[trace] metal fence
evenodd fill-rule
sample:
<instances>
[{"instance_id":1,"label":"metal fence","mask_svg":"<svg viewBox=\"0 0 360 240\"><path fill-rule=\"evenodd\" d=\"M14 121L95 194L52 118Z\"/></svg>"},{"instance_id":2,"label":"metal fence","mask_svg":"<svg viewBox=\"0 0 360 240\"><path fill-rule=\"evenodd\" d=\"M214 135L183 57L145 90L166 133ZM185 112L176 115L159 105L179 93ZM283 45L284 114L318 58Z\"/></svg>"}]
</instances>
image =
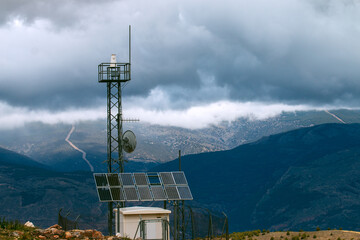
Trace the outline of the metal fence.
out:
<instances>
[{"instance_id":1,"label":"metal fence","mask_svg":"<svg viewBox=\"0 0 360 240\"><path fill-rule=\"evenodd\" d=\"M228 240L229 239L228 224L228 219L225 213L218 213L205 208L196 208L179 204L173 206L172 222L171 227L172 239L177 240L204 238L209 239L220 238Z\"/></svg>"},{"instance_id":2,"label":"metal fence","mask_svg":"<svg viewBox=\"0 0 360 240\"><path fill-rule=\"evenodd\" d=\"M63 230L68 231L66 230L78 229L78 220L80 216L79 214L75 219L76 220L71 220L67 217L71 214L70 210L67 212L65 216L63 216L61 215L62 209L60 209L58 215L58 225L60 225L61 226Z\"/></svg>"}]
</instances>

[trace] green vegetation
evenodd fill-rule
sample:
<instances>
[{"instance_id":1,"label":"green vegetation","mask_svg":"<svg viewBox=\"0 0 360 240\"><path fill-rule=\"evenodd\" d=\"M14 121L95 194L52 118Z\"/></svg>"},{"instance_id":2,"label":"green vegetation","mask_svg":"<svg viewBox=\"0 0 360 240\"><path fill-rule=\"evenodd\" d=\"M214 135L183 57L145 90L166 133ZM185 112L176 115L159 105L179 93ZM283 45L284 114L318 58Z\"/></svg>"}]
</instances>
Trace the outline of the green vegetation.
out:
<instances>
[{"instance_id":1,"label":"green vegetation","mask_svg":"<svg viewBox=\"0 0 360 240\"><path fill-rule=\"evenodd\" d=\"M14 230L23 230L28 229L27 227L20 223L20 221L16 220L15 221L7 220L6 220L5 217L1 218L0 219L0 227L1 229Z\"/></svg>"},{"instance_id":2,"label":"green vegetation","mask_svg":"<svg viewBox=\"0 0 360 240\"><path fill-rule=\"evenodd\" d=\"M293 240L299 240L299 236L294 236L290 239Z\"/></svg>"},{"instance_id":3,"label":"green vegetation","mask_svg":"<svg viewBox=\"0 0 360 240\"><path fill-rule=\"evenodd\" d=\"M345 231L341 231L334 229L329 232L326 230L322 230L317 227L316 226L316 230L310 231L293 232L293 231L270 231L265 229L261 230L248 231L242 232L236 232L229 235L232 240L308 240L312 239L329 240L360 240L358 237L359 232ZM221 240L220 238L216 240Z\"/></svg>"},{"instance_id":4,"label":"green vegetation","mask_svg":"<svg viewBox=\"0 0 360 240\"><path fill-rule=\"evenodd\" d=\"M230 234L230 238L232 238L234 240L245 240L246 238L250 238L249 239L255 236L260 236L258 235L262 232L259 230L254 230L254 231L238 232L232 233Z\"/></svg>"},{"instance_id":5,"label":"green vegetation","mask_svg":"<svg viewBox=\"0 0 360 240\"><path fill-rule=\"evenodd\" d=\"M34 238L30 232L33 231L33 228L26 227L17 220L13 221L12 220L8 220L4 217L0 218L0 239L4 240L13 239L23 240L34 239ZM12 231L12 235L8 235L11 233ZM18 233L21 232L21 234Z\"/></svg>"}]
</instances>

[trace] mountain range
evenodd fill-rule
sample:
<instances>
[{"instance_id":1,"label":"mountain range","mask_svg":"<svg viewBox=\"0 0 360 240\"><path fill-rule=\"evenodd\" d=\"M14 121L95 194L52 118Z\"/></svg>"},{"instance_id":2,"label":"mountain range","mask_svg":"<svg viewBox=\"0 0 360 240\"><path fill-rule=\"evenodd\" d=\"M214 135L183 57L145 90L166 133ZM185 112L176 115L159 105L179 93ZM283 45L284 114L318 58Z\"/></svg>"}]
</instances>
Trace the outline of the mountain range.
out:
<instances>
[{"instance_id":1,"label":"mountain range","mask_svg":"<svg viewBox=\"0 0 360 240\"><path fill-rule=\"evenodd\" d=\"M253 143L245 144L230 150L184 156L181 160L181 168L185 171L192 189L195 204L227 213L233 230L259 229L268 228L275 230L294 229L314 229L318 226L323 229L341 227L349 229L359 229L358 222L360 218L359 210L360 204L359 196L360 192L360 124L324 124L311 127L303 128L263 138ZM179 166L176 160L156 167L156 171L176 170Z\"/></svg>"},{"instance_id":2,"label":"mountain range","mask_svg":"<svg viewBox=\"0 0 360 240\"><path fill-rule=\"evenodd\" d=\"M325 123L339 123L343 121L347 123L360 123L360 110L343 110L329 111L308 111L286 112L276 116L260 120L253 117L241 118L231 122L223 122L200 129L188 129L176 127L153 125L145 123L124 123L124 130L131 129L136 133L138 145L134 152L125 156L130 161L126 166L126 171L144 171L154 166L177 158L179 149L185 155L206 152L211 152L231 149L245 143L256 141L262 137L303 127L307 127ZM73 126L66 124L54 124L30 123L21 128L6 130L0 130L0 146L27 156L58 171L90 171L89 165L82 158L82 153L76 150L65 141ZM106 171L106 135L106 120L79 122L74 125L74 131L70 134L69 139L74 145L85 152L87 159L97 172Z\"/></svg>"},{"instance_id":3,"label":"mountain range","mask_svg":"<svg viewBox=\"0 0 360 240\"><path fill-rule=\"evenodd\" d=\"M268 136L251 143L244 144L230 150L187 155L181 158L181 168L185 172L194 197L193 201L186 202L194 207L210 209L217 212L224 212L229 216L230 230L237 231L253 229L292 230L312 230L318 226L322 229L341 227L345 229L359 230L357 223L360 219L360 176L360 124L322 124ZM42 166L37 166L29 158L13 153L12 157L5 161L2 154L9 155L9 151L0 151L0 206L0 215L25 221L30 220L39 225L44 227L57 220L57 211L61 208L72 209L74 217L80 213L82 226L104 230L106 223L106 205L98 202L93 179L91 172L57 172ZM154 167L149 171L175 171L179 169L178 159ZM13 160L19 163L25 158L26 165L12 164Z\"/></svg>"}]
</instances>

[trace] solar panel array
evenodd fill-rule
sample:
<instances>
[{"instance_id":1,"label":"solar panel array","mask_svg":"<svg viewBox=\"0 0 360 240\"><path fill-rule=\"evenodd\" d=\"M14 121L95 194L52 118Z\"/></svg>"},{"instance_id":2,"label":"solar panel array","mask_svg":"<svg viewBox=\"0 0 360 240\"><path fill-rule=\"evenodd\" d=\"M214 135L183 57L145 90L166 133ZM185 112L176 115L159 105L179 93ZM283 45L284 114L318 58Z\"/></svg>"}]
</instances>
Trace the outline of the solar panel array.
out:
<instances>
[{"instance_id":1,"label":"solar panel array","mask_svg":"<svg viewBox=\"0 0 360 240\"><path fill-rule=\"evenodd\" d=\"M181 171L177 172L142 173L95 173L94 177L100 202L127 201L153 201L176 200L192 200L193 198L185 176L184 172Z\"/></svg>"}]
</instances>

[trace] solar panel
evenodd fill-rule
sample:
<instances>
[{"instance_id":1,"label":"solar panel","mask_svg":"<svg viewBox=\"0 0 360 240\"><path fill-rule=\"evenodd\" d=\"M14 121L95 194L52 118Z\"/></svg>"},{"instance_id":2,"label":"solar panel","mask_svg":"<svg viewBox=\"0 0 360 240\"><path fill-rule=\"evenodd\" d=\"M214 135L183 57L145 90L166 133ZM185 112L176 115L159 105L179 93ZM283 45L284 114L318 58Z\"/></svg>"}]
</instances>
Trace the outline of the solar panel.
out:
<instances>
[{"instance_id":1,"label":"solar panel","mask_svg":"<svg viewBox=\"0 0 360 240\"><path fill-rule=\"evenodd\" d=\"M180 197L178 192L176 188L176 186L165 186L165 190L168 197L168 200L180 200Z\"/></svg>"},{"instance_id":2,"label":"solar panel","mask_svg":"<svg viewBox=\"0 0 360 240\"><path fill-rule=\"evenodd\" d=\"M112 199L109 188L103 188L99 187L101 188L97 188L98 194L100 201L105 202L113 201L112 200Z\"/></svg>"},{"instance_id":3,"label":"solar panel","mask_svg":"<svg viewBox=\"0 0 360 240\"><path fill-rule=\"evenodd\" d=\"M161 185L161 183L158 173L149 173L147 174L150 185Z\"/></svg>"},{"instance_id":4,"label":"solar panel","mask_svg":"<svg viewBox=\"0 0 360 240\"><path fill-rule=\"evenodd\" d=\"M125 187L124 190L125 196L127 201L138 201L139 199L137 192L135 187Z\"/></svg>"},{"instance_id":5,"label":"solar panel","mask_svg":"<svg viewBox=\"0 0 360 240\"><path fill-rule=\"evenodd\" d=\"M110 189L113 201L125 201L125 198L122 188L118 187L114 187L110 188Z\"/></svg>"},{"instance_id":6,"label":"solar panel","mask_svg":"<svg viewBox=\"0 0 360 240\"><path fill-rule=\"evenodd\" d=\"M176 200L192 200L193 198L192 194L187 182L185 174L181 171L175 172L141 173L95 173L94 178L96 185L98 195L101 202L122 201L153 201Z\"/></svg>"},{"instance_id":7,"label":"solar panel","mask_svg":"<svg viewBox=\"0 0 360 240\"><path fill-rule=\"evenodd\" d=\"M144 173L134 173L134 177L135 179L136 185L147 185L149 184L147 178L146 174Z\"/></svg>"},{"instance_id":8,"label":"solar panel","mask_svg":"<svg viewBox=\"0 0 360 240\"><path fill-rule=\"evenodd\" d=\"M138 188L139 196L141 201L152 201L153 199L152 195L151 194L150 190L148 186L139 186Z\"/></svg>"},{"instance_id":9,"label":"solar panel","mask_svg":"<svg viewBox=\"0 0 360 240\"><path fill-rule=\"evenodd\" d=\"M114 173L111 173L107 175L108 181L110 186L120 186L119 175Z\"/></svg>"},{"instance_id":10,"label":"solar panel","mask_svg":"<svg viewBox=\"0 0 360 240\"><path fill-rule=\"evenodd\" d=\"M153 192L154 200L156 201L163 200L167 200L167 199L166 195L162 186L155 185L157 186L150 186L151 190L152 194Z\"/></svg>"},{"instance_id":11,"label":"solar panel","mask_svg":"<svg viewBox=\"0 0 360 240\"><path fill-rule=\"evenodd\" d=\"M171 185L175 184L174 180L172 176L171 172L161 172L160 174L162 181L164 185Z\"/></svg>"},{"instance_id":12,"label":"solar panel","mask_svg":"<svg viewBox=\"0 0 360 240\"><path fill-rule=\"evenodd\" d=\"M180 196L181 200L193 200L193 198L189 187L187 186L177 186L177 189Z\"/></svg>"},{"instance_id":13,"label":"solar panel","mask_svg":"<svg viewBox=\"0 0 360 240\"><path fill-rule=\"evenodd\" d=\"M132 179L132 174L130 173L120 173L120 177L123 185L126 186L133 186L134 184L133 177Z\"/></svg>"},{"instance_id":14,"label":"solar panel","mask_svg":"<svg viewBox=\"0 0 360 240\"><path fill-rule=\"evenodd\" d=\"M99 187L108 186L108 180L107 182L106 174L94 174L95 182L96 182L96 186Z\"/></svg>"},{"instance_id":15,"label":"solar panel","mask_svg":"<svg viewBox=\"0 0 360 240\"><path fill-rule=\"evenodd\" d=\"M172 174L176 184L179 185L186 185L188 184L186 180L184 172L172 172Z\"/></svg>"}]
</instances>

